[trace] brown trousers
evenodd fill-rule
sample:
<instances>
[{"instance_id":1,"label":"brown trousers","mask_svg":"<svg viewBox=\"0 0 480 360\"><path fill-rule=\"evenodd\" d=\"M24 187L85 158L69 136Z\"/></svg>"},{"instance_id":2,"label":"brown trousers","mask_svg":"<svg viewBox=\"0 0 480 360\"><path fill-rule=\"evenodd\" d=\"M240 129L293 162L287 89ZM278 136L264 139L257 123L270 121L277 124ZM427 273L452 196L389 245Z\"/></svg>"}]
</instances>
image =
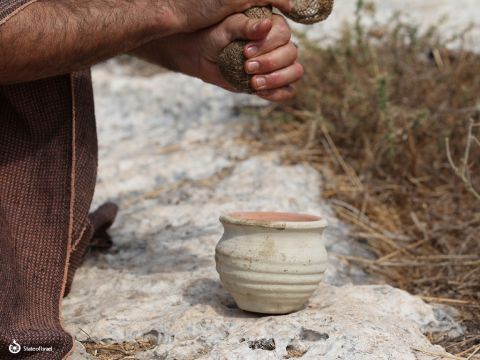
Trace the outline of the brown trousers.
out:
<instances>
[{"instance_id":1,"label":"brown trousers","mask_svg":"<svg viewBox=\"0 0 480 360\"><path fill-rule=\"evenodd\" d=\"M93 232L94 219L89 220L88 213L94 191L97 162L97 146L92 89L89 71L30 83L0 87L0 326L0 360L12 359L53 360L67 358L73 344L72 338L63 328L61 322L61 300L69 290L75 269L80 264ZM52 352L28 352L23 350L23 346L52 348ZM13 355L8 348L14 341L22 346L20 353ZM107 206L107 213L117 211Z\"/></svg>"},{"instance_id":2,"label":"brown trousers","mask_svg":"<svg viewBox=\"0 0 480 360\"><path fill-rule=\"evenodd\" d=\"M88 214L94 190L97 164L97 144L92 87L89 71L77 73L18 85L0 86L0 360L17 359L42 360L54 360L66 358L72 350L73 339L63 328L61 322L61 300L70 290L75 271L82 261L92 239L98 242L98 237L105 238L105 231L114 219L117 209L113 204L107 204L90 216ZM37 0L0 0L0 32L4 23ZM26 351L25 347L34 348L42 347L53 351ZM19 353L13 354L18 346L22 347Z\"/></svg>"}]
</instances>

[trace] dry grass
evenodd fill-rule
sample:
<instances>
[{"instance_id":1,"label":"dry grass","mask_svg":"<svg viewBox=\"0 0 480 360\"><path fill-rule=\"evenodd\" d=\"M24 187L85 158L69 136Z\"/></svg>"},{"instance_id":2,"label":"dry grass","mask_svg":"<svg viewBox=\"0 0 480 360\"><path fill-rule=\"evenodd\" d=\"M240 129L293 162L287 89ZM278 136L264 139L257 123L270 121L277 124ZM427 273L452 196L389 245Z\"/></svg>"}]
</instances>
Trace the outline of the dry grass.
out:
<instances>
[{"instance_id":1,"label":"dry grass","mask_svg":"<svg viewBox=\"0 0 480 360\"><path fill-rule=\"evenodd\" d=\"M132 360L136 359L135 354L149 350L155 348L156 344L153 344L147 340L139 340L134 342L129 342L109 344L100 342L88 341L82 343L85 349L89 354L100 360Z\"/></svg>"},{"instance_id":2,"label":"dry grass","mask_svg":"<svg viewBox=\"0 0 480 360\"><path fill-rule=\"evenodd\" d=\"M81 342L87 353L96 359L101 360L133 360L137 359L137 354L153 349L158 345L158 333L154 331L146 334L142 337L128 342L114 343L96 340L91 337L88 333L80 329L88 338Z\"/></svg>"},{"instance_id":3,"label":"dry grass","mask_svg":"<svg viewBox=\"0 0 480 360\"><path fill-rule=\"evenodd\" d=\"M449 339L441 334L431 334L433 340L443 345L455 356L473 359L479 357L480 347L480 95L480 56L465 50L448 51L447 46L452 40L461 45L463 34L449 40L441 40L435 28L420 34L417 28L395 19L387 26L362 27L360 19L365 15L364 3L359 1L358 21L354 27L344 29L340 40L327 47L319 47L303 39L302 53L307 75L299 88L299 95L292 103L261 109L261 125L247 134L261 150L281 151L286 162L309 163L327 175L327 187L324 191L340 218L353 226L355 238L374 252L376 260L350 257L346 259L364 267L368 272L381 275L394 285L422 297L426 301L448 304L459 309L467 332L461 339Z\"/></svg>"}]
</instances>

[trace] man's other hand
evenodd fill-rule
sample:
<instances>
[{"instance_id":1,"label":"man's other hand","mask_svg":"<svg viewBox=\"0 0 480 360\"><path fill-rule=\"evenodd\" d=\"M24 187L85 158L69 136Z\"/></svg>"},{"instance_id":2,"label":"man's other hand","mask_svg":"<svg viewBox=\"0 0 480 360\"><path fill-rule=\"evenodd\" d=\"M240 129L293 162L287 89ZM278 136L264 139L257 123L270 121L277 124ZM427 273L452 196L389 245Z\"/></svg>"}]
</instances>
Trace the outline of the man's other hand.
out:
<instances>
[{"instance_id":1,"label":"man's other hand","mask_svg":"<svg viewBox=\"0 0 480 360\"><path fill-rule=\"evenodd\" d=\"M218 23L229 16L236 13L240 13L254 6L271 5L283 11L287 12L292 9L292 5L289 0L198 0L194 1L190 0L172 0L168 2L171 9L172 15L178 22L178 32L193 32Z\"/></svg>"},{"instance_id":2,"label":"man's other hand","mask_svg":"<svg viewBox=\"0 0 480 360\"><path fill-rule=\"evenodd\" d=\"M219 24L196 33L176 35L153 42L135 51L135 54L149 61L163 65L173 70L197 77L209 83L234 91L232 87L225 81L219 71L217 62L220 52L230 43L236 39L246 39L251 41L244 47L244 54L247 59L244 70L252 76L251 86L258 96L268 100L277 102L289 100L295 95L293 84L303 76L303 67L297 61L297 48L291 41L291 31L285 19L281 16L275 15L270 19L261 21L249 19L244 14L237 14L229 17Z\"/></svg>"}]
</instances>

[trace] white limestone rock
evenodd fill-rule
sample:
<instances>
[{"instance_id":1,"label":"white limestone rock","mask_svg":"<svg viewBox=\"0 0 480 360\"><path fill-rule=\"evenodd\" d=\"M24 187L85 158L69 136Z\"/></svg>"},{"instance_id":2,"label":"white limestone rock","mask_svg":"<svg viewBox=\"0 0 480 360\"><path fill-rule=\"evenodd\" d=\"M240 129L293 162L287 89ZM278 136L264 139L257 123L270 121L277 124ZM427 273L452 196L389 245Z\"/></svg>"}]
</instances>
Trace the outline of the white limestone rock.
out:
<instances>
[{"instance_id":1,"label":"white limestone rock","mask_svg":"<svg viewBox=\"0 0 480 360\"><path fill-rule=\"evenodd\" d=\"M95 340L116 342L133 341L150 332L158 337L158 347L137 357L145 359L277 359L292 354L303 354L303 358L353 359L422 359L421 353L415 355L412 347L438 352L421 333L423 329L455 326L449 319L440 324L432 307L405 293L387 286L331 286L348 284L352 279L347 267L335 257L337 253L358 254L358 250L348 238L348 228L335 218L328 206L320 201L321 179L318 173L308 166L282 166L276 154L252 155L235 140L244 125L250 119L230 113L232 101L246 101L244 96L226 95L221 91L175 74L163 74L150 79L134 78L129 81L99 68L95 71L97 104L101 106L99 111L101 158L96 203L115 198L122 208L112 232L116 246L107 254L93 254L78 272L71 295L64 301L63 313L68 329L80 340L87 340L87 334ZM305 310L285 316L264 317L240 311L219 282L214 263L214 249L223 229L217 219L221 213L236 210L273 210L318 213L331 223L325 240L331 261L324 283ZM169 87L176 92L197 93L197 101L210 103L209 116L191 116L196 105L179 97L173 102L160 90ZM368 282L368 277L361 273L354 280ZM178 113L170 116L169 109L177 107ZM76 358L88 358L77 351ZM154 105L163 100L165 106Z\"/></svg>"},{"instance_id":2,"label":"white limestone rock","mask_svg":"<svg viewBox=\"0 0 480 360\"><path fill-rule=\"evenodd\" d=\"M228 94L221 90L177 74L166 73L150 77L134 76L115 71L115 62L94 69L95 92L100 144L100 162L96 204L109 200L119 203L121 211L112 231L115 247L106 254L92 254L77 274L72 292L64 302L63 315L68 329L80 340L86 340L85 332L95 340L118 342L133 341L148 332L158 337L158 346L151 351L136 356L141 359L278 359L296 355L306 359L431 359L413 348L442 354L442 349L430 344L422 333L436 329L462 331L447 314L402 291L386 286L357 286L350 283L368 283L372 280L358 268L352 271L336 254L369 255L349 240L348 229L321 200L322 179L314 169L304 165L283 166L275 153L255 155L238 138L245 125L255 120L235 110L238 104L258 104L259 100L243 95ZM305 310L285 316L264 317L240 311L218 281L213 254L222 229L217 219L220 214L231 210L271 210L313 213L324 217L331 223L325 239L331 262L323 283ZM89 359L79 347L74 355L76 359Z\"/></svg>"},{"instance_id":3,"label":"white limestone rock","mask_svg":"<svg viewBox=\"0 0 480 360\"><path fill-rule=\"evenodd\" d=\"M75 340L74 343L74 349L72 355L71 354L70 360L94 360L94 357L88 354L84 346L80 342Z\"/></svg>"}]
</instances>

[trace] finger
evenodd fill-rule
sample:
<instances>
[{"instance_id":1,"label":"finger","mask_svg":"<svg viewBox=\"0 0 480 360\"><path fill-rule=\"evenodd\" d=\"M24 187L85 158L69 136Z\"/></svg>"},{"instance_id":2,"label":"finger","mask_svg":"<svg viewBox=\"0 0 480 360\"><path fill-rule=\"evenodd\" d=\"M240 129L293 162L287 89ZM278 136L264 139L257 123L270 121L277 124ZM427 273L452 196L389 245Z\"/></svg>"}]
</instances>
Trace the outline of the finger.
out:
<instances>
[{"instance_id":1,"label":"finger","mask_svg":"<svg viewBox=\"0 0 480 360\"><path fill-rule=\"evenodd\" d=\"M269 90L265 90L257 92L256 95L262 98L263 99L275 102L282 102L290 100L296 95L296 90L293 85L289 85L284 87L276 89Z\"/></svg>"},{"instance_id":2,"label":"finger","mask_svg":"<svg viewBox=\"0 0 480 360\"><path fill-rule=\"evenodd\" d=\"M249 74L262 74L271 73L294 64L297 59L298 53L297 47L291 42L287 44L274 50L267 54L259 56L247 61L245 64L245 71Z\"/></svg>"},{"instance_id":3,"label":"finger","mask_svg":"<svg viewBox=\"0 0 480 360\"><path fill-rule=\"evenodd\" d=\"M251 19L243 14L237 14L227 18L220 26L218 29L223 33L224 44L225 46L237 39L261 41L266 38L272 27L272 21L269 19L260 20L256 19Z\"/></svg>"},{"instance_id":4,"label":"finger","mask_svg":"<svg viewBox=\"0 0 480 360\"><path fill-rule=\"evenodd\" d=\"M271 29L267 35L249 43L245 46L244 55L248 58L252 58L260 55L265 54L279 47L289 43L291 38L291 31L289 25L283 17L278 15L274 15L271 20L272 25Z\"/></svg>"},{"instance_id":5,"label":"finger","mask_svg":"<svg viewBox=\"0 0 480 360\"><path fill-rule=\"evenodd\" d=\"M251 86L255 91L261 90L265 90L274 89L286 86L300 80L304 73L303 66L296 61L294 64L290 66L266 75L255 75L251 80Z\"/></svg>"}]
</instances>

